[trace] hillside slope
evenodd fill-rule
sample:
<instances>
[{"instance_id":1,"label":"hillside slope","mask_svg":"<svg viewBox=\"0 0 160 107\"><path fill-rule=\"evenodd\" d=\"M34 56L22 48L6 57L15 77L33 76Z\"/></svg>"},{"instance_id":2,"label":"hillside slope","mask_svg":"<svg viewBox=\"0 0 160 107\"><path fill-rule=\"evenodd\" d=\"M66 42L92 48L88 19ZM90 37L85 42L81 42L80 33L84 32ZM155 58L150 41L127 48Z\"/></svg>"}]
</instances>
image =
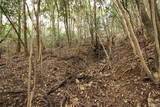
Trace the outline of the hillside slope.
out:
<instances>
[{"instance_id":1,"label":"hillside slope","mask_svg":"<svg viewBox=\"0 0 160 107\"><path fill-rule=\"evenodd\" d=\"M106 63L108 61L105 61L103 51L101 58L96 58L90 46L88 45L83 45L78 48L73 47L69 49L65 47L63 48L58 48L53 50L49 49L44 53L42 63L38 63L35 68L37 72L37 78L35 91L35 95L33 99L33 105L37 107L58 107L62 106L69 107L130 107L148 107L146 106L154 107L158 107L160 103L159 101L160 91L159 87L153 84L151 81L147 82L143 81L141 74L143 71L140 64L138 59L133 53L129 43L125 39L125 42L121 41L118 45L113 47L112 65L111 69ZM0 106L4 107L9 106L18 107L22 107L26 105L27 101L27 81L28 59L21 55L15 55L9 58L3 55L0 61ZM153 45L151 42L145 43L143 38L138 39L145 54L150 57L147 60L149 65L152 70L153 68ZM33 83L33 76L32 78L32 85Z\"/></svg>"}]
</instances>

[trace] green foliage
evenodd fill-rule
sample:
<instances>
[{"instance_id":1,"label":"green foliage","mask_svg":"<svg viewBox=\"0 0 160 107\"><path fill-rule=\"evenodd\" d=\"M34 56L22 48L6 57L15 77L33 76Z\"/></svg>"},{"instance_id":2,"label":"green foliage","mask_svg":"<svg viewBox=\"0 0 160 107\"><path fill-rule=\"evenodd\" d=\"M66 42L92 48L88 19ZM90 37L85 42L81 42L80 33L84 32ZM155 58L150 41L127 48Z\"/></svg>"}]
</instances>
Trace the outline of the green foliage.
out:
<instances>
[{"instance_id":1,"label":"green foliage","mask_svg":"<svg viewBox=\"0 0 160 107\"><path fill-rule=\"evenodd\" d=\"M78 35L80 35L84 37L84 35L89 34L90 30L92 29L94 33L95 20L94 13L95 13L94 4L94 0L45 0L41 2L41 12L40 16L44 18L39 19L43 22L41 22L41 28L45 28L42 35L44 36L49 43L52 43L56 41L54 40L62 41L66 41L67 39L66 33L64 31L65 27L61 24L63 23L67 23L65 22L66 20L64 19L68 18L69 30L71 35L71 39L73 40L77 40L78 39ZM97 30L102 34L106 31L116 26L116 27L121 28L121 27L122 26L118 25L111 26L113 20L116 21L120 18L119 17L117 13L116 7L113 3L107 6L105 4L106 0L95 0L96 2L96 22ZM11 18L17 29L19 6L21 2L21 6L22 4L22 0L2 0L4 1L0 4L4 9L7 14ZM58 19L60 22L60 28L64 27L63 28L63 29L58 30ZM12 34L11 35L12 39L16 41L17 37ZM128 5L132 4L133 0L127 0ZM4 32L7 32L7 28L3 27L2 29L5 29ZM46 22L41 20L48 20L50 21L46 21L51 23L44 23ZM73 23L75 28L71 28ZM23 33L22 35L22 41L23 39ZM0 35L1 38L4 35ZM31 8L30 11L32 11L33 10ZM20 21L23 23L23 20ZM58 36L58 32L59 30L59 34ZM32 30L29 28L28 28L28 29Z\"/></svg>"},{"instance_id":2,"label":"green foliage","mask_svg":"<svg viewBox=\"0 0 160 107\"><path fill-rule=\"evenodd\" d=\"M19 9L18 6L19 8L19 3L23 1L21 0L2 0L0 5L2 6L6 13L10 16L17 16L17 13Z\"/></svg>"},{"instance_id":3,"label":"green foliage","mask_svg":"<svg viewBox=\"0 0 160 107\"><path fill-rule=\"evenodd\" d=\"M2 29L0 33L0 39L3 39L6 36L6 33L8 36L7 37L10 38L12 35L11 32L9 32L11 29L10 25L2 25L2 26L0 26L0 29ZM9 32L9 33L8 32Z\"/></svg>"}]
</instances>

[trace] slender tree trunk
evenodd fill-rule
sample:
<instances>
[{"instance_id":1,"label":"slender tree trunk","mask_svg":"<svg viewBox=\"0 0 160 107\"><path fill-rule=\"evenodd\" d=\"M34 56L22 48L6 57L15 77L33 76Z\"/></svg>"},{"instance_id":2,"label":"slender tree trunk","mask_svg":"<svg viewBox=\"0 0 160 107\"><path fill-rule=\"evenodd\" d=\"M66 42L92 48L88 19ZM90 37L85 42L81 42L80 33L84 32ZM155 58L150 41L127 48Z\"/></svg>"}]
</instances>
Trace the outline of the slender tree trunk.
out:
<instances>
[{"instance_id":1,"label":"slender tree trunk","mask_svg":"<svg viewBox=\"0 0 160 107\"><path fill-rule=\"evenodd\" d=\"M57 42L59 46L60 43L60 26L59 28L60 23L59 16L59 11L58 13L58 17L57 24L58 22L57 27Z\"/></svg>"},{"instance_id":2,"label":"slender tree trunk","mask_svg":"<svg viewBox=\"0 0 160 107\"><path fill-rule=\"evenodd\" d=\"M97 24L97 11L96 0L94 0L94 28L95 32L94 30L95 34L95 47L98 48L99 46L97 32L98 31Z\"/></svg>"},{"instance_id":3,"label":"slender tree trunk","mask_svg":"<svg viewBox=\"0 0 160 107\"><path fill-rule=\"evenodd\" d=\"M0 10L0 27L2 24L2 18L3 14L2 10ZM2 0L0 0L0 5L2 2Z\"/></svg>"},{"instance_id":4,"label":"slender tree trunk","mask_svg":"<svg viewBox=\"0 0 160 107\"><path fill-rule=\"evenodd\" d=\"M24 48L25 54L27 57L29 54L28 50L28 46L27 33L27 19L26 12L26 8L25 3L26 5L26 0L23 0L23 16L24 20L23 29L24 33L23 31L24 35L24 46L25 44ZM19 37L20 39L20 36Z\"/></svg>"},{"instance_id":5,"label":"slender tree trunk","mask_svg":"<svg viewBox=\"0 0 160 107\"><path fill-rule=\"evenodd\" d=\"M159 11L158 8L158 4L155 3L155 9L156 19L158 31L158 35L159 35L158 37L160 42L160 9Z\"/></svg>"},{"instance_id":6,"label":"slender tree trunk","mask_svg":"<svg viewBox=\"0 0 160 107\"><path fill-rule=\"evenodd\" d=\"M68 2L70 1L63 0L64 2L64 6L65 12L64 21L66 33L68 41L69 47L71 46L71 41L69 29L69 18L68 7L69 3Z\"/></svg>"},{"instance_id":7,"label":"slender tree trunk","mask_svg":"<svg viewBox=\"0 0 160 107\"><path fill-rule=\"evenodd\" d=\"M152 25L151 19L149 17L146 11L145 6L143 2L143 0L135 0L136 2L136 4L138 8L141 18L142 21L146 30L147 30L147 33L150 37L152 29L153 28Z\"/></svg>"},{"instance_id":8,"label":"slender tree trunk","mask_svg":"<svg viewBox=\"0 0 160 107\"><path fill-rule=\"evenodd\" d=\"M94 30L95 34L95 45L98 49L98 43L97 30L97 21L96 16L97 18L97 11L96 13L97 9L96 4L96 0L94 0L94 28L95 32Z\"/></svg>"},{"instance_id":9,"label":"slender tree trunk","mask_svg":"<svg viewBox=\"0 0 160 107\"><path fill-rule=\"evenodd\" d=\"M67 8L68 12L68 27L69 33L70 43L70 47L72 43L72 20L71 15L70 4L69 0L68 0L67 4L68 8L67 6L68 10Z\"/></svg>"},{"instance_id":10,"label":"slender tree trunk","mask_svg":"<svg viewBox=\"0 0 160 107\"><path fill-rule=\"evenodd\" d=\"M151 13L153 25L154 31L155 46L156 48L156 69L159 73L160 76L160 44L158 31L158 27L157 24L158 26L157 21L158 21L157 18L158 17L156 11L157 13L156 8L156 0L151 0ZM160 78L159 79L160 81Z\"/></svg>"},{"instance_id":11,"label":"slender tree trunk","mask_svg":"<svg viewBox=\"0 0 160 107\"><path fill-rule=\"evenodd\" d=\"M78 12L77 14L77 24L76 22L77 32L78 38L78 42L79 44L81 39L80 38L81 33L80 35L80 16Z\"/></svg>"},{"instance_id":12,"label":"slender tree trunk","mask_svg":"<svg viewBox=\"0 0 160 107\"><path fill-rule=\"evenodd\" d=\"M52 24L52 28L54 39L53 41L57 42L57 36L55 24L55 13L54 15L55 11L55 6L54 8L52 4L52 6L51 10L52 8L51 12L51 16Z\"/></svg>"},{"instance_id":13,"label":"slender tree trunk","mask_svg":"<svg viewBox=\"0 0 160 107\"><path fill-rule=\"evenodd\" d=\"M123 7L119 0L113 0L117 2L115 3L119 6L118 7L120 10L123 16L121 16L125 19L125 23L128 27L129 31L131 34L131 38L133 42L134 46L136 50L136 52L140 59L142 66L144 69L144 70L151 79L153 79L153 78L152 74L147 65L144 59L140 46L135 34L132 26L130 21L129 20L127 13Z\"/></svg>"},{"instance_id":14,"label":"slender tree trunk","mask_svg":"<svg viewBox=\"0 0 160 107\"><path fill-rule=\"evenodd\" d=\"M88 15L91 15L87 18L89 26L89 30L91 37L91 43L94 47L94 38L95 40L94 35L94 30L92 16L91 5L91 1L89 0L89 5L88 3L89 7L89 13L85 13Z\"/></svg>"},{"instance_id":15,"label":"slender tree trunk","mask_svg":"<svg viewBox=\"0 0 160 107\"><path fill-rule=\"evenodd\" d=\"M19 5L18 16L18 30L19 34L17 44L17 52L19 53L21 50L21 41L20 43L21 37L21 1L19 1Z\"/></svg>"},{"instance_id":16,"label":"slender tree trunk","mask_svg":"<svg viewBox=\"0 0 160 107\"><path fill-rule=\"evenodd\" d=\"M137 56L136 50L133 42L131 38L131 33L130 33L127 25L124 18L122 18L122 23L121 23L123 27L124 33L127 34L128 37L132 48L133 49L133 53ZM122 13L121 14L122 16Z\"/></svg>"},{"instance_id":17,"label":"slender tree trunk","mask_svg":"<svg viewBox=\"0 0 160 107\"><path fill-rule=\"evenodd\" d=\"M38 4L37 5L36 18L36 31L37 45L37 52L39 56L40 53L40 27L39 20L40 12L40 8L41 0L37 0Z\"/></svg>"},{"instance_id":18,"label":"slender tree trunk","mask_svg":"<svg viewBox=\"0 0 160 107\"><path fill-rule=\"evenodd\" d=\"M0 27L2 24L2 11L0 9ZM0 0L0 4L1 4L1 0ZM0 29L0 31L1 31L1 30Z\"/></svg>"},{"instance_id":19,"label":"slender tree trunk","mask_svg":"<svg viewBox=\"0 0 160 107\"><path fill-rule=\"evenodd\" d=\"M59 26L60 22L60 13L58 5L58 1L56 0L55 1L55 5L57 9L57 41L56 42L58 43L56 43L59 47L60 41L60 30Z\"/></svg>"}]
</instances>

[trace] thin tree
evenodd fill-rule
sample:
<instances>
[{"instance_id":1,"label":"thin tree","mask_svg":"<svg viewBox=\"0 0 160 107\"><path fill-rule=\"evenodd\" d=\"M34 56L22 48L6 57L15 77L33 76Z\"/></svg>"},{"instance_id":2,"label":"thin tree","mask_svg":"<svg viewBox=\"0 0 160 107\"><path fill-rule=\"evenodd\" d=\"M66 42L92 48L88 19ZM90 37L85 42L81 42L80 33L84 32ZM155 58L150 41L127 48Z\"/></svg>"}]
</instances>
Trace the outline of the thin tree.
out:
<instances>
[{"instance_id":1,"label":"thin tree","mask_svg":"<svg viewBox=\"0 0 160 107\"><path fill-rule=\"evenodd\" d=\"M18 7L19 5L18 10L18 30L19 34L17 42L17 52L19 53L21 50L21 40L20 42L21 38L21 8L22 4L21 6L21 1L19 1L19 3Z\"/></svg>"},{"instance_id":2,"label":"thin tree","mask_svg":"<svg viewBox=\"0 0 160 107\"><path fill-rule=\"evenodd\" d=\"M28 50L28 46L27 33L27 20L26 11L26 7L25 3L26 5L26 0L23 0L23 29L24 33L23 31L24 37L24 46L25 44L24 48L25 54L27 57L29 54Z\"/></svg>"},{"instance_id":3,"label":"thin tree","mask_svg":"<svg viewBox=\"0 0 160 107\"><path fill-rule=\"evenodd\" d=\"M113 1L117 4L118 8L123 16L122 17L126 20L124 20L127 27L129 27L125 29L128 29L131 34L130 35L131 39L133 42L135 49L136 52L140 59L142 66L144 69L144 70L151 79L154 79L152 73L149 69L144 59L141 48L140 47L139 43L136 36L131 23L129 19L129 17L126 11L123 7L119 0L115 0Z\"/></svg>"}]
</instances>

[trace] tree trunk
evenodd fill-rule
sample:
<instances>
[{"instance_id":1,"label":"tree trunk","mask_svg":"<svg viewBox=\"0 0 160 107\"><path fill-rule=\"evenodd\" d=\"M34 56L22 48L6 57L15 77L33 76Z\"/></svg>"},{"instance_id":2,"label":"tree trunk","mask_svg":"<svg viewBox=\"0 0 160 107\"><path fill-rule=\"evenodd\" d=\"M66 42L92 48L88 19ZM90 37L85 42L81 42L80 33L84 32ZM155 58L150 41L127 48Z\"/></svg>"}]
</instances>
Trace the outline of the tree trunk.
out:
<instances>
[{"instance_id":1,"label":"tree trunk","mask_svg":"<svg viewBox=\"0 0 160 107\"><path fill-rule=\"evenodd\" d=\"M136 50L133 42L131 38L131 34L130 33L127 25L124 18L122 18L122 23L121 23L123 27L124 33L127 34L128 37L132 48L133 49L133 53L137 56ZM122 13L121 14L122 16Z\"/></svg>"},{"instance_id":2,"label":"tree trunk","mask_svg":"<svg viewBox=\"0 0 160 107\"><path fill-rule=\"evenodd\" d=\"M69 28L69 18L68 7L69 3L68 2L70 1L63 0L64 2L64 7L65 11L64 9L65 12L64 21L66 33L69 47L71 46L71 40Z\"/></svg>"},{"instance_id":3,"label":"tree trunk","mask_svg":"<svg viewBox=\"0 0 160 107\"><path fill-rule=\"evenodd\" d=\"M147 33L150 37L152 29L152 27L153 29L151 19L149 17L146 11L145 6L143 2L143 0L135 0L136 2L136 4L138 8L138 10L140 14L140 16L144 25L144 26L147 31Z\"/></svg>"},{"instance_id":4,"label":"tree trunk","mask_svg":"<svg viewBox=\"0 0 160 107\"><path fill-rule=\"evenodd\" d=\"M157 27L158 23L157 25L158 21L157 19L158 19L157 13L155 12L157 12L156 9L156 0L151 0L151 13L153 25L154 31L155 46L156 52L156 67L157 73L158 71L160 76L160 73L160 44L158 30L158 25ZM160 83L160 77L159 77L158 81L159 80Z\"/></svg>"},{"instance_id":5,"label":"tree trunk","mask_svg":"<svg viewBox=\"0 0 160 107\"><path fill-rule=\"evenodd\" d=\"M40 52L40 29L39 25L40 27L39 23L40 9L41 0L37 0L38 4L37 5L36 18L36 31L37 45L37 53L39 56Z\"/></svg>"},{"instance_id":6,"label":"tree trunk","mask_svg":"<svg viewBox=\"0 0 160 107\"><path fill-rule=\"evenodd\" d=\"M60 20L60 13L58 5L58 1L56 0L55 1L55 5L57 9L57 39L56 37L57 41L56 39L56 45L58 45L59 47L60 43L60 30L59 26Z\"/></svg>"},{"instance_id":7,"label":"tree trunk","mask_svg":"<svg viewBox=\"0 0 160 107\"><path fill-rule=\"evenodd\" d=\"M89 17L87 17L88 23L89 24L89 31L91 36L91 44L92 44L92 46L94 46L94 40L95 38L94 38L94 24L93 24L93 19L92 20L91 1L89 0L88 5L89 5L89 13L85 13L90 16ZM90 13L90 14L89 14Z\"/></svg>"},{"instance_id":8,"label":"tree trunk","mask_svg":"<svg viewBox=\"0 0 160 107\"><path fill-rule=\"evenodd\" d=\"M160 11L158 9L158 4L155 4L155 9L156 19L158 31L158 36L160 42Z\"/></svg>"},{"instance_id":9,"label":"tree trunk","mask_svg":"<svg viewBox=\"0 0 160 107\"><path fill-rule=\"evenodd\" d=\"M96 0L94 0L94 27L95 41L95 47L98 48L99 46L97 33L98 29L97 31L98 27L97 29L97 13Z\"/></svg>"},{"instance_id":10,"label":"tree trunk","mask_svg":"<svg viewBox=\"0 0 160 107\"><path fill-rule=\"evenodd\" d=\"M19 1L19 5L18 16L18 30L19 34L17 44L17 52L19 53L21 50L21 41L20 43L21 37L21 1Z\"/></svg>"},{"instance_id":11,"label":"tree trunk","mask_svg":"<svg viewBox=\"0 0 160 107\"><path fill-rule=\"evenodd\" d=\"M57 36L55 24L55 13L54 15L55 11L55 9L52 4L52 6L51 10L52 8L51 12L51 16L52 26L53 38L54 40L53 41L57 42Z\"/></svg>"},{"instance_id":12,"label":"tree trunk","mask_svg":"<svg viewBox=\"0 0 160 107\"><path fill-rule=\"evenodd\" d=\"M2 18L3 14L1 13L3 13L1 9L0 11L0 27L2 24ZM2 2L2 0L0 0L0 5ZM1 30L0 29L0 31L1 31Z\"/></svg>"},{"instance_id":13,"label":"tree trunk","mask_svg":"<svg viewBox=\"0 0 160 107\"><path fill-rule=\"evenodd\" d=\"M129 18L128 14L127 13L123 7L119 0L116 0L116 5L117 3L118 7L123 15L122 17L125 19L125 23L128 27L128 29L131 34L131 38L133 42L134 46L136 50L135 50L140 59L142 66L144 69L144 70L151 79L153 79L153 78L152 74L147 65L144 59L140 46L135 34L132 26L131 23L128 18Z\"/></svg>"},{"instance_id":14,"label":"tree trunk","mask_svg":"<svg viewBox=\"0 0 160 107\"><path fill-rule=\"evenodd\" d=\"M26 23L27 19L26 12L26 8L25 3L26 5L26 0L23 0L23 16L24 20L23 29L24 33L23 31L24 35L24 46L25 44L24 48L25 54L27 57L29 54L28 50L28 46L27 33L27 21ZM19 37L20 37L20 36L19 35Z\"/></svg>"}]
</instances>

